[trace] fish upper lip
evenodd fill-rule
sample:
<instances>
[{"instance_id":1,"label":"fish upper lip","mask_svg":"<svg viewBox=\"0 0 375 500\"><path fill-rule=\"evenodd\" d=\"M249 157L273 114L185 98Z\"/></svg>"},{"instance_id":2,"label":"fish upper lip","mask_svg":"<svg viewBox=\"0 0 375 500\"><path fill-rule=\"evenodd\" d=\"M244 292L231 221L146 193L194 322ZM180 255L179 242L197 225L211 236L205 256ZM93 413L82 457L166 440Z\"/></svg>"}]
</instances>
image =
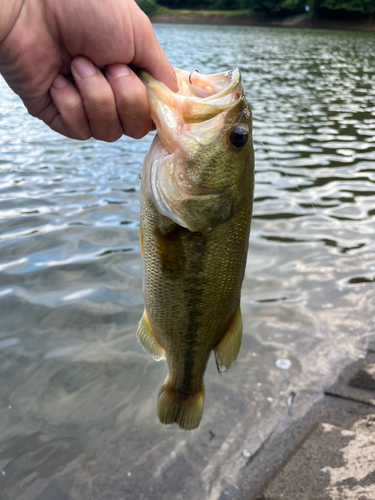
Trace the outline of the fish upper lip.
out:
<instances>
[{"instance_id":1,"label":"fish upper lip","mask_svg":"<svg viewBox=\"0 0 375 500\"><path fill-rule=\"evenodd\" d=\"M234 70L231 70L226 73L226 75L230 75L231 80L228 86L218 93L201 99L201 102L210 102L227 96L231 94L241 82L241 74L239 69L235 68Z\"/></svg>"},{"instance_id":2,"label":"fish upper lip","mask_svg":"<svg viewBox=\"0 0 375 500\"><path fill-rule=\"evenodd\" d=\"M229 71L223 74L230 78L230 82L228 86L219 92L210 96L203 98L199 98L199 101L203 103L208 103L215 104L211 101L215 101L220 99L226 97L232 93L241 82L241 74L239 68L234 69ZM175 95L179 95L178 92L176 93L171 90L164 84L155 79L148 73L144 70L138 70L137 73L139 77L145 85L147 89L148 84L157 84L161 86L165 92ZM197 99L196 97L190 96L183 96L191 99ZM174 68L175 72L181 71L180 69ZM211 75L215 77L215 74ZM219 75L220 73L216 74Z\"/></svg>"}]
</instances>

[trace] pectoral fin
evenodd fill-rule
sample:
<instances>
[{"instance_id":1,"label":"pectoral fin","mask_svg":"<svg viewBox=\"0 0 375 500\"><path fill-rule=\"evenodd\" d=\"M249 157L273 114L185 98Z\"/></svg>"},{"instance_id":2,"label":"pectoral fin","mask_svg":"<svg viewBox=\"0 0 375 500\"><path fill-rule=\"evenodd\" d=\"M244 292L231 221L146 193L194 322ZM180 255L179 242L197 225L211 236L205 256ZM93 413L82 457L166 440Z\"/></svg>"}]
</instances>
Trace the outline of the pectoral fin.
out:
<instances>
[{"instance_id":1,"label":"pectoral fin","mask_svg":"<svg viewBox=\"0 0 375 500\"><path fill-rule=\"evenodd\" d=\"M242 324L240 307L238 307L231 324L221 340L214 349L218 372L221 374L227 371L237 358L241 344L242 330Z\"/></svg>"},{"instance_id":2,"label":"pectoral fin","mask_svg":"<svg viewBox=\"0 0 375 500\"><path fill-rule=\"evenodd\" d=\"M164 349L160 345L156 339L154 334L148 321L146 310L144 312L138 326L137 335L138 340L142 345L145 350L156 360L158 361L164 358Z\"/></svg>"},{"instance_id":3,"label":"pectoral fin","mask_svg":"<svg viewBox=\"0 0 375 500\"><path fill-rule=\"evenodd\" d=\"M186 260L184 249L178 229L176 228L167 234L163 234L160 230L156 230L155 232L157 247L157 253L161 269L164 275L165 275L172 279L176 279L181 277L185 274Z\"/></svg>"}]
</instances>

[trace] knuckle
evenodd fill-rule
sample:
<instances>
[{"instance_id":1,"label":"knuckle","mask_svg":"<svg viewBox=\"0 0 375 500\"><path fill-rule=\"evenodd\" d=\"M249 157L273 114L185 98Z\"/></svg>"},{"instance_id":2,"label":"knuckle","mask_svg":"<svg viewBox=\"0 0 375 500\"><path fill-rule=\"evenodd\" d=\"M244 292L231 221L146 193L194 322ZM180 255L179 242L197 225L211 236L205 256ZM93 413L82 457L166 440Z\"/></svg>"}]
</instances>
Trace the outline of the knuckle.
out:
<instances>
[{"instance_id":1,"label":"knuckle","mask_svg":"<svg viewBox=\"0 0 375 500\"><path fill-rule=\"evenodd\" d=\"M117 129L113 129L110 127L108 127L108 130L104 130L96 131L94 135L95 139L107 142L112 143L118 140L122 135L122 130Z\"/></svg>"},{"instance_id":2,"label":"knuckle","mask_svg":"<svg viewBox=\"0 0 375 500\"><path fill-rule=\"evenodd\" d=\"M65 97L64 102L64 106L66 110L70 114L75 114L81 111L82 107L82 103L80 97L72 94Z\"/></svg>"},{"instance_id":3,"label":"knuckle","mask_svg":"<svg viewBox=\"0 0 375 500\"><path fill-rule=\"evenodd\" d=\"M38 119L44 121L43 118L43 112L37 111L33 109L28 109L28 113L33 117Z\"/></svg>"},{"instance_id":4,"label":"knuckle","mask_svg":"<svg viewBox=\"0 0 375 500\"><path fill-rule=\"evenodd\" d=\"M107 142L115 142L122 137L122 130L121 132L117 132L112 134L107 138Z\"/></svg>"},{"instance_id":5,"label":"knuckle","mask_svg":"<svg viewBox=\"0 0 375 500\"><path fill-rule=\"evenodd\" d=\"M46 124L46 125L51 126L51 125L59 114L57 110L57 109L50 105L42 111L36 115L33 116L35 116Z\"/></svg>"},{"instance_id":6,"label":"knuckle","mask_svg":"<svg viewBox=\"0 0 375 500\"><path fill-rule=\"evenodd\" d=\"M123 128L125 132L125 134L135 139L140 139L146 135L150 131L151 125L151 120L148 115L142 114L141 116L138 112L135 116L129 109L129 113L125 116L122 117Z\"/></svg>"},{"instance_id":7,"label":"knuckle","mask_svg":"<svg viewBox=\"0 0 375 500\"><path fill-rule=\"evenodd\" d=\"M93 94L89 97L85 99L85 106L88 112L94 115L100 114L105 116L111 114L114 106L114 100L113 96L106 93L104 94Z\"/></svg>"},{"instance_id":8,"label":"knuckle","mask_svg":"<svg viewBox=\"0 0 375 500\"><path fill-rule=\"evenodd\" d=\"M85 141L91 138L92 136L91 132L89 131L79 131L76 137L73 137L78 140Z\"/></svg>"},{"instance_id":9,"label":"knuckle","mask_svg":"<svg viewBox=\"0 0 375 500\"><path fill-rule=\"evenodd\" d=\"M144 128L137 128L139 129L134 129L130 131L128 135L133 138L136 139L140 139L147 135L148 132L149 131Z\"/></svg>"}]
</instances>

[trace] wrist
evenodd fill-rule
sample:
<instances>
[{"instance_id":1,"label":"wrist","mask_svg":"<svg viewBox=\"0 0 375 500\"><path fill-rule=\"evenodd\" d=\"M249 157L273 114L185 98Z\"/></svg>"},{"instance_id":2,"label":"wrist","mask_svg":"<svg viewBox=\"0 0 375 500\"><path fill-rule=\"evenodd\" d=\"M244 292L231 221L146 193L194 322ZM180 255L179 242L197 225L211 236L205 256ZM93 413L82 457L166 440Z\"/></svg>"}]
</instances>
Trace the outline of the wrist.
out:
<instances>
[{"instance_id":1,"label":"wrist","mask_svg":"<svg viewBox=\"0 0 375 500\"><path fill-rule=\"evenodd\" d=\"M0 0L0 44L4 41L11 31L17 19L22 7L24 0Z\"/></svg>"}]
</instances>

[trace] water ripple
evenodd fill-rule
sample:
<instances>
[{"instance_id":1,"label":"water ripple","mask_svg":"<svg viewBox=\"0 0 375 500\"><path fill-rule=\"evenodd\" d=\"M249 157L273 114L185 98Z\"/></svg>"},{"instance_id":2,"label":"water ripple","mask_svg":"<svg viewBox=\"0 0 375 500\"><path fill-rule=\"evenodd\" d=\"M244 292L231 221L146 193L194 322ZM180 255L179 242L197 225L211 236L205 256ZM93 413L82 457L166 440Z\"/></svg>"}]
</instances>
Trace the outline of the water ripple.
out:
<instances>
[{"instance_id":1,"label":"water ripple","mask_svg":"<svg viewBox=\"0 0 375 500\"><path fill-rule=\"evenodd\" d=\"M188 436L178 429L165 429L156 421L156 395L165 376L165 365L152 362L134 337L142 309L142 265L138 241L139 221L139 188L142 159L153 138L152 134L138 142L124 137L112 145L92 140L81 143L58 136L26 113L20 101L0 79L0 303L1 449L3 494L17 498L86 497L86 492L97 491L100 497L150 498L150 471L158 469L162 456L163 481L152 482L153 498L209 498L202 492L223 491L229 478L233 482L243 468L241 449L252 452L269 421L270 428L288 408L288 394L308 387L318 390L323 379L329 380L346 359L356 359L366 337L374 332L375 112L375 40L372 34L245 27L157 26L155 30L173 65L208 73L240 67L247 97L253 110L256 163L255 201L250 246L242 297L244 334L238 364L224 377L217 377L213 363L207 367L205 414L200 428Z\"/></svg>"}]
</instances>

